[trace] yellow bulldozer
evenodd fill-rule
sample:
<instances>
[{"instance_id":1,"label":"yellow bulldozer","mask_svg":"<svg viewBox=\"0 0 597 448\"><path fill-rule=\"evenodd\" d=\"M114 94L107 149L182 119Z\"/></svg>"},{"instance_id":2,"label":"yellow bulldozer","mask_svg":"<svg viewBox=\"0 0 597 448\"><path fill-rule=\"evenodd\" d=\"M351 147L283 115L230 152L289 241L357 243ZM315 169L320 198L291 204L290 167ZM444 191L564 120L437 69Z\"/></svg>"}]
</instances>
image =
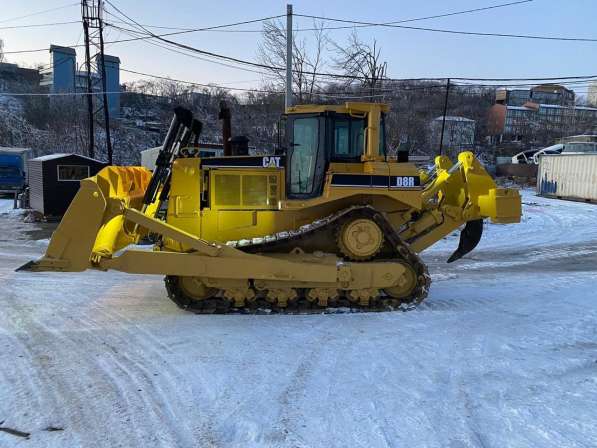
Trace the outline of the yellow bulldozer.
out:
<instances>
[{"instance_id":1,"label":"yellow bulldozer","mask_svg":"<svg viewBox=\"0 0 597 448\"><path fill-rule=\"evenodd\" d=\"M349 102L342 105L302 105L289 108L280 120L278 148L274 154L254 156L241 147L234 155L198 158L197 144L202 125L187 109L177 108L153 171L140 167L108 166L95 176L81 181L80 189L52 237L44 257L23 266L19 270L72 272L92 269L163 275L168 296L181 308L200 313L261 310L325 309L341 306L363 309L403 309L415 306L427 296L430 285L428 271L418 254L462 226L459 245L448 261L455 261L470 251L480 242L485 217L497 223L517 223L521 216L521 200L517 189L499 188L471 152L461 152L456 163L441 155L436 157L432 171L420 170L401 153L392 155L387 151L385 119L389 106L376 103ZM152 246L138 244L151 236Z\"/></svg>"}]
</instances>

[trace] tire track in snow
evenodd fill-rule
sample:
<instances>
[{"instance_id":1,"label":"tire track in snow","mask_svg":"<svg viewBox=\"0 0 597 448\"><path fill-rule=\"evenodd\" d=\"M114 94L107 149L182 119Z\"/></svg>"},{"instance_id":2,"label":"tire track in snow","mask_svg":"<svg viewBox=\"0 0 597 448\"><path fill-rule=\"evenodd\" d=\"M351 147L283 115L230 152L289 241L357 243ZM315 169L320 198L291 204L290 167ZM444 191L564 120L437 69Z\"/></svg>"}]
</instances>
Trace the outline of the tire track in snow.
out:
<instances>
[{"instance_id":1,"label":"tire track in snow","mask_svg":"<svg viewBox=\"0 0 597 448\"><path fill-rule=\"evenodd\" d=\"M187 419L193 410L188 402L191 391L184 385L188 382L169 363L164 354L171 354L171 350L150 332L142 328L114 308L109 311L97 302L89 314L101 318L100 322L111 321L111 332L101 338L112 350L107 351L100 365L100 371L112 379L115 386L137 411L132 414L141 432L147 433L147 427L160 428L157 432L163 439L164 446L178 445L189 446L195 443L195 431L193 419ZM206 432L202 429L198 435L200 440L206 439ZM94 328L95 323L89 322L90 327Z\"/></svg>"},{"instance_id":2,"label":"tire track in snow","mask_svg":"<svg viewBox=\"0 0 597 448\"><path fill-rule=\"evenodd\" d=\"M157 339L149 336L147 331L131 328L126 321L121 322L115 312L98 312L102 305L91 299L86 309L79 309L76 318L65 323L74 329L68 329L63 335L52 331L32 318L22 323L20 330L22 344L30 354L29 358L34 359L40 351L52 352L55 359L78 359L78 372L43 370L34 368L35 375L39 375L39 381L27 389L37 392L39 397L51 398L44 408L51 410L65 408L68 414L62 420L89 423L89 429L80 428L74 432L86 435L78 441L82 444L96 444L109 441L111 437L100 434L96 439L93 435L93 421L102 418L105 408L93 409L94 398L101 404L102 401L112 403L112 412L124 419L138 416L139 429L134 435L127 431L131 445L143 446L148 427L159 428L161 433L171 433L162 445L170 447L173 443L187 446L194 443L193 429L180 430L182 421L183 428L194 423L183 415L177 415L169 403L184 403L188 408L188 398L180 397L177 385L184 385L184 380L171 369L162 354L167 347L160 342L154 349ZM98 396L90 397L78 379L82 377L87 377L99 385L106 395L97 400ZM134 354L142 354L140 359L127 353L121 355L100 349L106 347L105 340L112 347L136 347ZM160 372L163 381L156 382L143 363L153 366L151 370ZM110 332L104 332L101 326L106 319L112 323ZM137 393L141 388L144 402L131 395L132 390ZM136 412L130 412L130 403L142 403ZM97 347L96 353L87 353L89 347ZM16 316L23 315L22 309L13 310ZM71 415L76 411L79 415L76 419ZM163 383L167 390L161 390ZM148 418L151 424L143 420ZM112 441L120 439L122 434Z\"/></svg>"}]
</instances>

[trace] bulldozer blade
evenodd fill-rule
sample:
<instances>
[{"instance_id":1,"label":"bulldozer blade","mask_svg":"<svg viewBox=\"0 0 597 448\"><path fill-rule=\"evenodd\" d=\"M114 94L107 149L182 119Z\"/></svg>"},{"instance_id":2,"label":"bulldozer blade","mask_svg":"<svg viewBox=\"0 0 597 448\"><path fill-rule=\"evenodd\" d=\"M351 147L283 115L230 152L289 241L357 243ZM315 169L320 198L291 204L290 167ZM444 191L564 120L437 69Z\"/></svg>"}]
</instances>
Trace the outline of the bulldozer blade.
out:
<instances>
[{"instance_id":1,"label":"bulldozer blade","mask_svg":"<svg viewBox=\"0 0 597 448\"><path fill-rule=\"evenodd\" d=\"M459 259L473 250L478 244L481 238L483 231L483 219L468 221L465 226L460 235L459 245L446 262L450 263Z\"/></svg>"},{"instance_id":2,"label":"bulldozer blade","mask_svg":"<svg viewBox=\"0 0 597 448\"><path fill-rule=\"evenodd\" d=\"M16 272L23 271L32 271L35 269L31 269L36 265L35 261L28 261L28 262L19 267L15 270Z\"/></svg>"},{"instance_id":3,"label":"bulldozer blade","mask_svg":"<svg viewBox=\"0 0 597 448\"><path fill-rule=\"evenodd\" d=\"M117 167L111 166L105 168L92 177L81 180L79 189L57 228L53 233L44 256L37 260L22 265L16 271L31 271L38 272L45 271L78 272L91 268L93 259L101 256L110 257L115 253L127 246L136 243L145 234L143 229L133 229L125 226L124 210L132 209L137 210L142 207L142 199L151 175L149 171L141 167ZM153 204L146 210L153 213Z\"/></svg>"}]
</instances>

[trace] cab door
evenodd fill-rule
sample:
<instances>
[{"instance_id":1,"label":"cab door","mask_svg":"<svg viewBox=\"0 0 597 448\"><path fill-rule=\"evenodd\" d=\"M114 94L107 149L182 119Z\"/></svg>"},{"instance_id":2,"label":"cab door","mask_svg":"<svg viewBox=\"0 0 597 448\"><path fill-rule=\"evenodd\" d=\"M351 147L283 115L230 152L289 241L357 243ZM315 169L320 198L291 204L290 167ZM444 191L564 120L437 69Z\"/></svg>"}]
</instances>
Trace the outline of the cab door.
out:
<instances>
[{"instance_id":1,"label":"cab door","mask_svg":"<svg viewBox=\"0 0 597 448\"><path fill-rule=\"evenodd\" d=\"M320 114L292 114L287 116L287 125L286 134L287 138L286 177L286 190L288 199L306 199L321 196L325 179L326 156L325 143L325 133L326 119Z\"/></svg>"}]
</instances>

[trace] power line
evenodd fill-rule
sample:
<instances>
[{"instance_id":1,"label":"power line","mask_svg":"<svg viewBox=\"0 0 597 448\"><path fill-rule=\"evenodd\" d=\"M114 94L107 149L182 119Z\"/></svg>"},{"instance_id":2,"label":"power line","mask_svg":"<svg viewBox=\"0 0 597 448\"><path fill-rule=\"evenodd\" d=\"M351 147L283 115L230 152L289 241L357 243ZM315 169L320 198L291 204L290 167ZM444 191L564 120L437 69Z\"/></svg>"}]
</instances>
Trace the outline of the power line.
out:
<instances>
[{"instance_id":1,"label":"power line","mask_svg":"<svg viewBox=\"0 0 597 448\"><path fill-rule=\"evenodd\" d=\"M213 63L219 65L259 74L263 76L273 76L269 73L268 73L234 65L228 64L221 61L217 61L186 52L169 45L151 41L152 40L143 40L143 42L165 49L169 51L207 62ZM138 32L131 30L126 30L123 28L117 28L122 31L127 35L132 36L136 36Z\"/></svg>"},{"instance_id":2,"label":"power line","mask_svg":"<svg viewBox=\"0 0 597 448\"><path fill-rule=\"evenodd\" d=\"M534 0L522 0L512 2L472 9L457 11L441 14L429 16L385 22L381 24L329 27L322 26L321 28L299 28L293 29L293 32L312 31L316 31L321 29L326 30L349 29L355 28L387 25L412 22L446 17L483 11L500 8L532 2ZM140 24L145 27L159 29L164 29L188 32L205 31L215 31L235 33L262 33L264 30L233 30L219 29L212 27L199 29L195 28L166 26L156 25ZM118 22L126 24L128 22L118 21ZM271 18L273 19L283 17L281 16ZM294 16L301 16L299 13Z\"/></svg>"},{"instance_id":3,"label":"power line","mask_svg":"<svg viewBox=\"0 0 597 448\"><path fill-rule=\"evenodd\" d=\"M285 92L280 91L259 89L239 88L228 87L216 84L207 84L183 80L122 68L122 71L134 74L181 83L202 87L213 88L215 87L229 90L250 92L259 93L281 94ZM445 89L447 85L443 84L425 85L416 84L408 86L404 85L397 87L382 89L375 89L379 92L394 92L439 89ZM496 89L505 85L470 84L453 84L452 87L464 88L469 87L482 87L490 89ZM313 93L313 95L326 96L339 96L354 95L354 92L321 92ZM584 85L589 79L582 81L577 81ZM366 98L371 97L371 95L362 95L361 98ZM512 86L520 87L524 85L514 84ZM533 86L536 84L528 84L528 86ZM592 78L597 79L597 75ZM403 81L409 81L408 79Z\"/></svg>"},{"instance_id":4,"label":"power line","mask_svg":"<svg viewBox=\"0 0 597 448\"><path fill-rule=\"evenodd\" d=\"M121 71L148 77L170 81L205 88L219 88L226 90L253 93L261 93L282 95L285 92L278 90L242 88L229 87L217 84L208 84L184 80L127 69L121 67ZM101 91L97 92L65 92L43 93L36 92L28 93L20 92L16 93L4 92L1 95L18 96L82 96L91 95L116 94L124 95L129 94L148 95L144 93L131 91L114 91L106 92ZM370 94L358 95L354 92L349 91L347 92L313 92L312 95L321 97L353 99L363 98L380 97L389 96L386 94ZM377 92L397 93L403 91L405 92L412 91L438 89L445 89L446 85L435 84L423 86L419 85L403 86L386 89L376 89ZM452 86L461 89L465 88L480 87L494 89L501 86L478 84L456 84ZM577 81L581 84L577 87L586 87L586 81Z\"/></svg>"},{"instance_id":5,"label":"power line","mask_svg":"<svg viewBox=\"0 0 597 448\"><path fill-rule=\"evenodd\" d=\"M0 23L3 23L29 17L59 10L67 8L74 6L79 5L79 2L74 2L76 3L71 3L53 8L48 9L36 12L21 16L0 20Z\"/></svg>"},{"instance_id":6,"label":"power line","mask_svg":"<svg viewBox=\"0 0 597 448\"><path fill-rule=\"evenodd\" d=\"M115 6L110 0L105 0L109 5L114 8L117 12L142 30L147 34L147 38L153 38L184 49L204 55L226 60L235 63L249 65L258 68L277 71L285 71L286 67L277 67L223 55L208 51L203 50L184 44L164 38L166 36L182 33L169 33L158 35L149 30ZM303 71L292 71L295 73L299 73L312 76L323 76L331 78L346 79L365 79L363 77L352 75L344 75L332 73L323 73ZM119 29L123 28L111 25ZM268 19L261 19L262 21ZM140 37L139 39L144 39Z\"/></svg>"},{"instance_id":7,"label":"power line","mask_svg":"<svg viewBox=\"0 0 597 448\"><path fill-rule=\"evenodd\" d=\"M80 21L68 21L66 22L58 22L50 23L36 24L22 25L8 26L0 27L0 30L16 29L27 28L46 27L53 26L57 26L73 24L78 24L82 22Z\"/></svg>"},{"instance_id":8,"label":"power line","mask_svg":"<svg viewBox=\"0 0 597 448\"><path fill-rule=\"evenodd\" d=\"M176 32L160 34L159 36L162 37L206 31L210 31L232 27L247 24L258 23L283 17L286 15L277 15L262 18L236 22L226 24L197 28L186 28ZM130 25L132 22L146 32L153 34L144 27L150 27L157 28L159 27L140 24L131 18L124 13L113 4L107 0L108 4L123 16L129 20L129 22L123 22ZM119 19L115 15L108 11L105 11L110 15Z\"/></svg>"},{"instance_id":9,"label":"power line","mask_svg":"<svg viewBox=\"0 0 597 448\"><path fill-rule=\"evenodd\" d=\"M349 29L356 28L373 27L391 25L440 18L471 13L512 6L531 2L534 0L523 0L519 1L511 2L486 7L476 8L435 15L393 21L380 23L373 23L369 24L365 23L361 24L355 24L348 26L327 27L317 28L305 28L293 30L294 31L316 31L320 29L327 30ZM312 17L307 15L295 14L295 16L304 17Z\"/></svg>"},{"instance_id":10,"label":"power line","mask_svg":"<svg viewBox=\"0 0 597 448\"><path fill-rule=\"evenodd\" d=\"M133 39L129 39L126 41L137 40L145 40L153 38L162 41L166 43L189 51L198 53L205 56L209 56L239 64L247 65L258 68L276 71L285 71L286 67L278 67L245 60L208 51L199 49L191 46L167 39L165 39L160 35L155 34L150 31L143 28L148 36L144 37L138 37ZM347 75L332 73L313 72L305 71L293 70L293 73L297 73L312 76L317 76L338 79L363 80L367 78L356 75ZM133 32L138 33L135 31L113 25L111 26L124 31ZM135 21L127 16L130 20Z\"/></svg>"},{"instance_id":11,"label":"power line","mask_svg":"<svg viewBox=\"0 0 597 448\"><path fill-rule=\"evenodd\" d=\"M514 34L477 32L443 29L402 25L387 23L383 23L367 22L327 17L301 14L294 14L297 16L319 20L346 23L357 25L374 26L395 28L422 31L450 34L490 37L498 37L541 40L560 41L593 42L597 42L597 38L567 37L549 36Z\"/></svg>"},{"instance_id":12,"label":"power line","mask_svg":"<svg viewBox=\"0 0 597 448\"><path fill-rule=\"evenodd\" d=\"M192 32L205 31L251 23L261 22L282 17L285 15L278 15L263 18L244 21L201 28L191 29L175 33L167 33L159 35L160 37L180 34L184 34ZM3 54L19 54L49 51L49 48L44 48L9 51L4 51ZM149 37L135 37L135 38L110 41L106 41L106 44L110 44L149 39ZM84 45L65 45L72 48L82 47ZM106 22L105 25L119 28ZM67 6L79 5L79 3L75 3ZM115 16L108 11L104 11L113 16Z\"/></svg>"},{"instance_id":13,"label":"power line","mask_svg":"<svg viewBox=\"0 0 597 448\"><path fill-rule=\"evenodd\" d=\"M153 38L164 41L167 44L189 51L211 57L226 60L234 63L272 70L279 71L285 70L286 68L271 66L215 53L203 50L163 38L164 35L157 35L139 25L148 35L147 36L116 40L105 42L109 44L151 39ZM493 82L510 81L560 81L570 79L579 79L594 78L595 75L588 76L570 76L539 78L479 78L449 77L454 80L465 81L489 81ZM323 76L338 79L346 79L361 80L365 78L359 76L328 73L301 71L294 72L308 75ZM381 81L445 81L448 77L438 77L434 78L412 78L408 79L400 78L385 78ZM26 50L5 52L5 54L10 54L31 52L46 51L50 49L44 49ZM115 28L130 32L139 33L139 32L119 27ZM83 45L75 45L70 48L80 47ZM220 27L233 25L232 23L227 25L219 25ZM259 21L267 20L268 18L254 20ZM217 63L219 62L209 60L210 62ZM265 74L262 72L256 72L260 74ZM171 47L170 51L175 51ZM112 3L108 2L113 7Z\"/></svg>"},{"instance_id":14,"label":"power line","mask_svg":"<svg viewBox=\"0 0 597 448\"><path fill-rule=\"evenodd\" d=\"M255 89L223 86L215 84L206 84L178 79L159 75L151 74L129 69L122 68L120 70L125 72L153 78L176 82L207 88L220 88L226 90L247 92L251 93L284 94L284 91L260 89ZM351 94L350 92L345 93L343 92L330 92L326 93L313 93L313 95L328 96L339 96L344 97ZM370 98L372 95L362 95L358 98Z\"/></svg>"},{"instance_id":15,"label":"power line","mask_svg":"<svg viewBox=\"0 0 597 448\"><path fill-rule=\"evenodd\" d=\"M492 82L515 81L561 81L573 79L589 79L596 78L597 75L578 75L574 76L538 77L483 78L471 77L459 77L449 76L450 79L458 81L483 81ZM381 81L444 81L448 79L447 75L446 77L430 77L408 78L385 78ZM356 76L315 72L297 71L299 73L310 75L316 75L327 76L335 78L346 78L358 80L364 78ZM139 37L109 41L105 44L112 44L150 39L155 36L149 35L150 36ZM4 51L3 54L13 54L49 51L50 47L49 48L35 49L12 51ZM256 63L213 53L210 53L218 57L224 59L229 59L244 64L256 64ZM283 70L282 67L269 66L261 64L262 67L269 69ZM67 47L74 48L78 48L84 45L75 44ZM192 47L189 47L189 51L203 51ZM116 27L124 31L132 31L120 27ZM173 42L174 46L179 46L180 44ZM261 72L256 72L262 74Z\"/></svg>"},{"instance_id":16,"label":"power line","mask_svg":"<svg viewBox=\"0 0 597 448\"><path fill-rule=\"evenodd\" d=\"M282 70L286 68L276 68L267 65L223 55L200 49L164 38L164 36L171 34L169 33L162 35L157 35L141 25L125 13L123 12L110 1L106 0L108 4L127 19L142 29L150 38L154 38L172 45L194 52L204 55L226 60L259 68Z\"/></svg>"},{"instance_id":17,"label":"power line","mask_svg":"<svg viewBox=\"0 0 597 448\"><path fill-rule=\"evenodd\" d=\"M216 53L200 49L184 44L164 38L164 36L168 36L176 34L182 34L186 32L168 33L159 35L154 33L146 28L134 19L129 16L108 0L105 1L122 16L128 20L130 24L138 28L148 36L142 37L135 37L136 40L156 39L170 45L205 56L224 60L238 64L251 66L256 68L281 71L286 69L282 67L274 67L263 64L223 55ZM270 17L224 25L220 25L216 27L210 27L210 29L233 26L243 23L261 22L281 17L281 15ZM134 32L136 31L112 25L110 26L123 31Z\"/></svg>"},{"instance_id":18,"label":"power line","mask_svg":"<svg viewBox=\"0 0 597 448\"><path fill-rule=\"evenodd\" d=\"M154 38L170 44L187 50L237 63L270 70L281 71L286 69L283 67L276 67L245 60L202 50L188 45L179 43L168 39L164 39L163 36L175 34L173 33L169 33L160 35L156 34L145 28L133 19L132 19L117 8L108 0L106 1L121 14L133 22L147 33L147 39ZM363 77L330 73L324 73L301 71L293 71L296 73L319 76L324 76L332 78L349 79L363 79ZM454 77L453 80L464 80L466 78ZM493 79L473 79L477 80L489 81ZM506 79L504 80L511 81L516 79ZM446 80L448 78L439 78L442 80ZM138 37L138 39L143 39L142 37ZM121 29L125 30L120 27L115 27ZM499 81L498 79L494 79L492 80Z\"/></svg>"}]
</instances>

